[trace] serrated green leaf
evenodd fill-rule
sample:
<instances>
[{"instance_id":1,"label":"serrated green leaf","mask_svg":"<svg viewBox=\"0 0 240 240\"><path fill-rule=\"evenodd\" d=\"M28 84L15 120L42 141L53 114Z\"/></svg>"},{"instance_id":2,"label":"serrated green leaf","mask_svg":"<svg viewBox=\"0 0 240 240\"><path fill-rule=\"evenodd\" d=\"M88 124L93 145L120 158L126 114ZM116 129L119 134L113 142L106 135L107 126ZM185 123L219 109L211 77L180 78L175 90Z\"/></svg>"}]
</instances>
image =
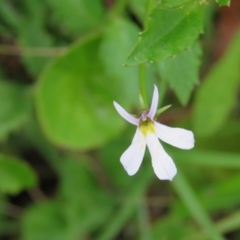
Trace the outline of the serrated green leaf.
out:
<instances>
[{"instance_id":1,"label":"serrated green leaf","mask_svg":"<svg viewBox=\"0 0 240 240\"><path fill-rule=\"evenodd\" d=\"M230 4L231 0L216 0L220 7L221 6L230 6Z\"/></svg>"},{"instance_id":2,"label":"serrated green leaf","mask_svg":"<svg viewBox=\"0 0 240 240\"><path fill-rule=\"evenodd\" d=\"M5 81L0 81L0 139L4 138L8 134L12 131L21 126L26 120L30 113L31 104L31 100L29 92L29 90L18 84L9 83Z\"/></svg>"},{"instance_id":3,"label":"serrated green leaf","mask_svg":"<svg viewBox=\"0 0 240 240\"><path fill-rule=\"evenodd\" d=\"M49 0L48 3L51 7L53 11L53 17L56 24L61 24L64 31L78 36L82 33L89 32L89 30L97 26L101 20L103 16L103 6L101 0L80 0L82 1L76 0L63 1L55 0Z\"/></svg>"},{"instance_id":4,"label":"serrated green leaf","mask_svg":"<svg viewBox=\"0 0 240 240\"><path fill-rule=\"evenodd\" d=\"M72 148L87 149L101 145L119 132L123 126L124 122L118 115L113 106L113 100L124 99L121 94L125 91L119 79L109 75L98 55L101 39L96 36L92 36L79 43L72 47L66 55L53 62L40 77L37 92L37 110L40 123L45 133L54 143L65 147ZM131 105L133 97L127 101L127 106Z\"/></svg>"},{"instance_id":5,"label":"serrated green leaf","mask_svg":"<svg viewBox=\"0 0 240 240\"><path fill-rule=\"evenodd\" d=\"M195 103L193 118L195 133L201 136L208 136L212 135L218 131L227 119L230 113L236 102L236 97L238 90L237 86L239 85L240 69L240 32L238 32L231 42L229 47L227 51L220 61L215 65L211 71L207 76L204 81L196 96Z\"/></svg>"},{"instance_id":6,"label":"serrated green leaf","mask_svg":"<svg viewBox=\"0 0 240 240\"><path fill-rule=\"evenodd\" d=\"M37 178L35 172L26 163L19 159L15 159L11 157L7 156L0 155L0 192L10 194L16 194L23 190L24 189L32 187L36 184L37 180Z\"/></svg>"},{"instance_id":7,"label":"serrated green leaf","mask_svg":"<svg viewBox=\"0 0 240 240\"><path fill-rule=\"evenodd\" d=\"M125 62L125 65L130 66L147 62L159 61L174 55L186 49L191 48L199 35L203 30L203 7L195 2L190 2L186 3L186 0L178 1L172 0L165 2L160 2L153 10L150 16L147 29L142 34L141 32L136 45Z\"/></svg>"},{"instance_id":8,"label":"serrated green leaf","mask_svg":"<svg viewBox=\"0 0 240 240\"><path fill-rule=\"evenodd\" d=\"M162 80L167 82L174 91L178 98L180 102L184 105L186 105L191 95L192 90L199 80L199 69L200 63L199 56L201 53L201 49L198 43L196 43L191 50L186 50L180 53L173 58L169 58L165 60L158 63L157 64L161 78Z\"/></svg>"}]
</instances>

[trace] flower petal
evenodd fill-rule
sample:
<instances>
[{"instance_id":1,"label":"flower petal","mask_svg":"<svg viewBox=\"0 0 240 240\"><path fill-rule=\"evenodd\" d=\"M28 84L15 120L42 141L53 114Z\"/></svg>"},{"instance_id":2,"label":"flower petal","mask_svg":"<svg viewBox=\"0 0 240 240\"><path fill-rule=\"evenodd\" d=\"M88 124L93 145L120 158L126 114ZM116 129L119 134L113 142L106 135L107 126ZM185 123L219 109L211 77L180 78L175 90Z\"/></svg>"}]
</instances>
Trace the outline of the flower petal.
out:
<instances>
[{"instance_id":1,"label":"flower petal","mask_svg":"<svg viewBox=\"0 0 240 240\"><path fill-rule=\"evenodd\" d=\"M147 146L148 146L152 160L152 165L155 173L159 179L164 180L172 180L175 175L177 171L176 167L172 159L165 151L162 146L157 137L154 133L148 133L146 137Z\"/></svg>"},{"instance_id":2,"label":"flower petal","mask_svg":"<svg viewBox=\"0 0 240 240\"><path fill-rule=\"evenodd\" d=\"M118 103L114 101L113 103L116 109L121 116L130 123L134 125L138 126L139 122L139 119L132 116L121 107Z\"/></svg>"},{"instance_id":3,"label":"flower petal","mask_svg":"<svg viewBox=\"0 0 240 240\"><path fill-rule=\"evenodd\" d=\"M153 119L156 113L158 104L158 100L159 96L158 93L158 89L156 85L154 85L154 91L151 104L151 107L148 113L148 117L151 119Z\"/></svg>"},{"instance_id":4,"label":"flower petal","mask_svg":"<svg viewBox=\"0 0 240 240\"><path fill-rule=\"evenodd\" d=\"M183 149L190 149L194 147L194 136L192 131L187 130L180 128L172 128L161 124L156 122L154 122L156 133L159 139L173 146Z\"/></svg>"},{"instance_id":5,"label":"flower petal","mask_svg":"<svg viewBox=\"0 0 240 240\"><path fill-rule=\"evenodd\" d=\"M138 170L141 164L144 154L146 146L146 141L144 136L138 128L135 134L131 144L128 148L122 155L120 159L121 162L123 166L129 175L134 175Z\"/></svg>"}]
</instances>

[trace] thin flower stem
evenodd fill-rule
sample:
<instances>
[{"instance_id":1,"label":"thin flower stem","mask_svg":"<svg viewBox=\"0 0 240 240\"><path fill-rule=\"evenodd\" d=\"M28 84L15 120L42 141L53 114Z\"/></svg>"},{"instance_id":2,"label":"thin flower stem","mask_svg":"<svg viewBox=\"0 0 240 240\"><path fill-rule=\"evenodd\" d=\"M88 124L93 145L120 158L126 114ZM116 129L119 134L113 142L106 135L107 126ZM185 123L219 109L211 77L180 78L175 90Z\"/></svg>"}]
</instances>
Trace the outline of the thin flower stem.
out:
<instances>
[{"instance_id":1,"label":"thin flower stem","mask_svg":"<svg viewBox=\"0 0 240 240\"><path fill-rule=\"evenodd\" d=\"M139 65L139 82L140 92L144 102L144 107L145 109L148 105L147 95L146 86L146 64L144 63ZM147 26L147 22L148 22L149 15L154 5L155 1L156 0L148 0L147 3L146 7L146 11L143 23L144 30L146 30Z\"/></svg>"},{"instance_id":2,"label":"thin flower stem","mask_svg":"<svg viewBox=\"0 0 240 240\"><path fill-rule=\"evenodd\" d=\"M141 106L145 109L147 108L148 104L147 98L146 83L146 64L144 63L142 64L140 64L139 69L139 83L140 91L143 101L143 106Z\"/></svg>"},{"instance_id":3,"label":"thin flower stem","mask_svg":"<svg viewBox=\"0 0 240 240\"><path fill-rule=\"evenodd\" d=\"M161 84L159 96L159 106L162 106L164 97L165 97L167 89L167 82L165 81L161 81Z\"/></svg>"},{"instance_id":4,"label":"thin flower stem","mask_svg":"<svg viewBox=\"0 0 240 240\"><path fill-rule=\"evenodd\" d=\"M146 7L146 11L144 19L144 30L146 29L149 16L154 6L155 2L155 0L148 0L147 3Z\"/></svg>"}]
</instances>

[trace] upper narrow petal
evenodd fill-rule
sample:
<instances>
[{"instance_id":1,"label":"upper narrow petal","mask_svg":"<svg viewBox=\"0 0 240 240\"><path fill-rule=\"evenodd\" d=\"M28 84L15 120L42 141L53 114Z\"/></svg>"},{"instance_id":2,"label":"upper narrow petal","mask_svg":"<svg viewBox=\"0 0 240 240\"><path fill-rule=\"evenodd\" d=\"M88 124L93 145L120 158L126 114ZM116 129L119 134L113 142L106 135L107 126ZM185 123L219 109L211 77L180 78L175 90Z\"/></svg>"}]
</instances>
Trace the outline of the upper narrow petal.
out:
<instances>
[{"instance_id":1,"label":"upper narrow petal","mask_svg":"<svg viewBox=\"0 0 240 240\"><path fill-rule=\"evenodd\" d=\"M138 170L140 166L143 159L144 154L146 146L146 141L144 136L138 128L135 134L131 144L128 148L122 155L120 159L121 162L123 166L129 175L134 175Z\"/></svg>"},{"instance_id":2,"label":"upper narrow petal","mask_svg":"<svg viewBox=\"0 0 240 240\"><path fill-rule=\"evenodd\" d=\"M194 136L192 131L187 130L180 128L172 128L161 124L156 122L154 122L156 134L158 137L158 138L167 143L173 146L183 149L190 149L194 147Z\"/></svg>"},{"instance_id":3,"label":"upper narrow petal","mask_svg":"<svg viewBox=\"0 0 240 240\"><path fill-rule=\"evenodd\" d=\"M139 119L132 116L126 111L116 102L114 101L113 103L116 109L121 116L130 123L134 125L137 125L137 127L139 123Z\"/></svg>"},{"instance_id":4,"label":"upper narrow petal","mask_svg":"<svg viewBox=\"0 0 240 240\"><path fill-rule=\"evenodd\" d=\"M153 119L156 113L158 104L158 97L159 99L158 89L156 85L154 85L154 90L152 100L150 109L148 113L148 117L151 119Z\"/></svg>"},{"instance_id":5,"label":"upper narrow petal","mask_svg":"<svg viewBox=\"0 0 240 240\"><path fill-rule=\"evenodd\" d=\"M175 175L177 171L176 167L172 159L165 151L159 141L157 137L154 133L148 133L146 137L147 146L148 146L152 160L152 165L155 173L159 179L164 180L172 180Z\"/></svg>"}]
</instances>

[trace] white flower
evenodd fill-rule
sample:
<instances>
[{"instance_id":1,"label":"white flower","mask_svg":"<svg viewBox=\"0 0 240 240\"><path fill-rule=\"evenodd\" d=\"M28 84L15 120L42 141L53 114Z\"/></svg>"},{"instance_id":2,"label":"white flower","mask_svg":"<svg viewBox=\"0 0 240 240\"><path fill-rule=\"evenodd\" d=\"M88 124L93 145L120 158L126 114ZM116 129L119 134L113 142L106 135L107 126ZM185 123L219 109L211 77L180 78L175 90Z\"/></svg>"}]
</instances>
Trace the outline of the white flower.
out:
<instances>
[{"instance_id":1,"label":"white flower","mask_svg":"<svg viewBox=\"0 0 240 240\"><path fill-rule=\"evenodd\" d=\"M142 162L145 151L146 145L148 146L152 160L152 165L155 173L159 179L164 180L172 180L175 175L177 171L176 167L171 157L166 153L158 139L158 138L167 143L173 146L183 149L190 149L194 147L194 136L191 131L179 128L172 128L161 124L154 121L154 117L156 113L158 104L158 89L154 84L154 91L150 110L142 113L139 118L135 118L125 111L119 104L114 101L114 105L119 114L126 120L132 124L137 126L137 129L131 144L128 148L122 155L120 159L123 166L129 175L134 175L138 170Z\"/></svg>"}]
</instances>

